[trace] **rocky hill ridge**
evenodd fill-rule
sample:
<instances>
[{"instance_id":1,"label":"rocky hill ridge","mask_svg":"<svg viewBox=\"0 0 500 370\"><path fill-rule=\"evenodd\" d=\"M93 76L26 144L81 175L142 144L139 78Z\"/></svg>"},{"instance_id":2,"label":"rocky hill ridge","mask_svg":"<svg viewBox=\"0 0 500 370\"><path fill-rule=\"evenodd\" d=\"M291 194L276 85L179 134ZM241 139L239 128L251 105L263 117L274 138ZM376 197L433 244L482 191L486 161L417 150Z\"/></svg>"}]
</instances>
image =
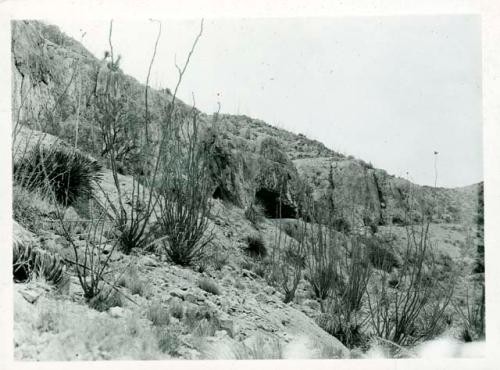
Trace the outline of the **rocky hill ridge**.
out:
<instances>
[{"instance_id":1,"label":"rocky hill ridge","mask_svg":"<svg viewBox=\"0 0 500 370\"><path fill-rule=\"evenodd\" d=\"M260 120L242 116L220 114L217 120L217 130L212 131L216 140L222 161L214 171L214 196L231 201L245 209L255 203L262 204L270 216L277 207L276 199L285 199L286 217L293 217L297 210L296 185L305 181L318 201L333 197L345 208L356 209L356 219L350 221L358 224L363 220L378 225L407 222L402 202L410 192L426 204L434 203L435 222L460 222L473 219L478 201L477 195L480 185L473 186L471 190L422 187L396 177L361 160L335 152L319 142L272 126ZM13 22L13 42L12 46L13 68L14 105L21 106L18 116L20 122L35 129L41 115L50 115L49 124L43 131L55 134L69 142L75 141L75 125L79 125L79 146L82 150L99 155L99 141L96 137L97 128L93 119L91 109L91 96L97 85L96 74L104 64L89 53L81 44L60 32L57 27L34 21ZM132 126L144 115L144 86L134 79L120 72L120 78L124 80L123 94L128 98L126 103L135 116L131 118ZM160 91L150 89L151 113L156 130L161 126L162 99L172 99L171 92L167 89ZM213 115L202 114L201 119L206 128L213 126ZM276 146L272 155L278 159L263 155L263 146ZM178 100L179 110L186 112L191 108ZM141 162L128 156L122 163ZM57 106L57 109L49 109L47 114L47 106ZM124 165L124 174L131 170ZM412 219L417 220L419 216L414 214ZM284 191L285 197L279 196Z\"/></svg>"}]
</instances>

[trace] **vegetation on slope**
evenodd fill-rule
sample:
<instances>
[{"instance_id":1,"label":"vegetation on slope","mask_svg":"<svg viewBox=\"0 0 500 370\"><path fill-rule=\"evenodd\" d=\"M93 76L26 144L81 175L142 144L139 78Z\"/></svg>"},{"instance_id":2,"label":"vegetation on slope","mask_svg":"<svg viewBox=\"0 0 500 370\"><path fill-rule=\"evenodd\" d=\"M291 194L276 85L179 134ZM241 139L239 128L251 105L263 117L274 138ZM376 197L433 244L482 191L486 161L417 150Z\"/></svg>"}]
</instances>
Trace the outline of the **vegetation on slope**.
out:
<instances>
[{"instance_id":1,"label":"vegetation on slope","mask_svg":"<svg viewBox=\"0 0 500 370\"><path fill-rule=\"evenodd\" d=\"M112 32L110 27L110 50L100 62L52 26L24 21L14 23L14 103L14 219L34 232L33 241L52 253L47 254L18 243L13 264L15 279L29 282L19 288L19 294L40 309L29 315L24 301L16 302L16 357L33 359L184 358L213 357L213 343L227 345L230 358L284 358L298 332L305 332L320 354L309 349L308 356L348 357L346 348L366 350L373 341L384 341L394 356L420 342L447 332L472 341L484 337L484 285L481 264L481 217L457 217L471 212L474 189L454 191L421 188L329 150L320 144L242 116L206 116L178 101L175 97L190 59L179 70L178 83L173 92L153 91L122 74L112 50ZM48 333L45 344L26 337L25 330ZM69 333L70 350L60 350L62 333ZM103 344L103 329L117 334ZM50 286L64 280L70 282L56 292ZM73 314L84 318L71 329ZM52 137L51 132L67 142L66 147ZM25 194L40 202L27 205ZM98 160L90 160L80 152L87 151ZM452 320L452 312L461 312L459 320ZM238 136L242 145L229 144ZM123 346L135 349L125 355ZM51 213L42 210L48 202ZM40 347L51 348L36 354ZM450 264L452 257L461 265ZM87 326L89 320L100 324Z\"/></svg>"}]
</instances>

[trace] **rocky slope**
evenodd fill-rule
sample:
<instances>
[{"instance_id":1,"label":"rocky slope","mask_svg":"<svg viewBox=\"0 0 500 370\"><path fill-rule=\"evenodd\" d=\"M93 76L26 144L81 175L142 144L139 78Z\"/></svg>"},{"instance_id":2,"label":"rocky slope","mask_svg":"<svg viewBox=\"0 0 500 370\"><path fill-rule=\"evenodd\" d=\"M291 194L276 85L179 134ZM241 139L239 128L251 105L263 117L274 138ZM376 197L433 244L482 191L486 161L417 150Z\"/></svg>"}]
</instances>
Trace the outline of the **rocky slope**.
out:
<instances>
[{"instance_id":1,"label":"rocky slope","mask_svg":"<svg viewBox=\"0 0 500 370\"><path fill-rule=\"evenodd\" d=\"M272 217L276 216L277 200L282 193L285 198L282 217L294 217L298 207L296 195L304 181L318 201L333 197L346 212L357 216L352 221L359 225L363 221L381 225L403 222L407 219L402 201L410 197L434 209L435 222L459 222L473 219L478 200L479 184L465 189L436 189L414 185L403 179L395 177L380 169L373 168L369 163L337 153L318 142L271 126L262 121L245 116L219 115L215 125L213 116L201 114L201 122L209 131L206 139L216 143L217 155L214 161L215 197L230 201L244 209L254 202L260 202ZM21 108L14 113L15 120L35 128L42 115L49 123L42 129L74 143L78 124L79 147L98 156L101 152L95 119L92 115L92 93L99 88L99 73L110 61L97 59L77 42L61 33L56 27L33 21L13 22L12 62L13 90L13 105ZM144 112L144 87L132 78L118 71L118 78L124 81L122 89L129 108L135 112L131 123L137 125ZM151 132L158 130L161 125L162 98L172 99L170 90L156 91L150 89ZM408 218L418 220L421 207L413 207L416 211ZM189 107L178 100L178 109L185 113ZM134 159L128 156L122 162L131 163Z\"/></svg>"},{"instance_id":2,"label":"rocky slope","mask_svg":"<svg viewBox=\"0 0 500 370\"><path fill-rule=\"evenodd\" d=\"M204 141L212 147L210 174L214 183L210 224L215 236L210 246L211 254L208 265L195 269L178 267L165 262L161 253L143 252L126 255L118 251L113 256L111 271L127 271L121 289L130 299L105 312L98 312L84 304L77 280L73 277L61 292L40 281L15 285L15 355L17 359L52 359L255 358L253 352L276 347L266 358L278 357L330 358L347 357L351 355L344 345L321 329L315 321L321 311L308 283L302 280L293 303L283 304L283 293L268 285L260 275L259 262L245 253L248 237L259 235L268 247L275 243L277 224L285 222L274 218L293 219L300 210L300 193L310 191L318 203L333 202L348 227L380 226L379 235L394 234L404 243L404 224L418 221L424 211L431 212L435 223L432 227L441 254L460 259L464 273L472 269L475 256L475 219L478 215L481 184L459 189L436 189L419 186L395 177L360 160L337 153L318 142L248 117L221 114L216 116L200 113ZM33 21L15 21L13 25L12 62L14 134L14 162L39 139L45 145L73 146L101 161L104 166L100 187L113 199L117 198L111 173L102 157L105 148L100 136L92 99L109 64L109 59L99 60L77 42L61 33L56 27ZM13 195L24 224L16 227L24 240L71 260L73 252L57 227L54 204L16 187ZM135 130L143 122L145 87L116 68L115 75L121 83L121 101L129 114L123 118L127 129L120 138L125 149L119 178L125 197L132 192L132 174L139 170L143 159L129 144L135 140ZM172 101L171 92L167 89L160 91L150 90L150 133L160 132L166 104ZM256 228L245 212L257 205L262 208L265 217ZM169 322L158 325L150 312L154 307L171 312ZM76 207L67 209L65 214L71 222L84 222L84 212ZM220 292L214 293L201 288L200 281L205 279L216 282ZM176 113L181 117L189 113L192 108L178 100ZM142 288L138 289L131 281L137 281ZM281 215L276 214L281 199Z\"/></svg>"}]
</instances>

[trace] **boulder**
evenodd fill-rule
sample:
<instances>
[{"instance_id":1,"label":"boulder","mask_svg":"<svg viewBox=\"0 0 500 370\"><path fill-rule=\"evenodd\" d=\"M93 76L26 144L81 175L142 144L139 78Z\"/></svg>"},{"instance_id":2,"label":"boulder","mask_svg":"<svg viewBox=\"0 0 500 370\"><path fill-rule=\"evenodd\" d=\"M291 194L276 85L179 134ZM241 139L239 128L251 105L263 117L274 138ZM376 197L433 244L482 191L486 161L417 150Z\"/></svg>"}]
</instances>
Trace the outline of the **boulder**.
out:
<instances>
[{"instance_id":1,"label":"boulder","mask_svg":"<svg viewBox=\"0 0 500 370\"><path fill-rule=\"evenodd\" d=\"M20 293L26 301L27 301L32 304L36 303L36 302L42 294L42 291L33 289L29 288L31 289L25 289L20 291Z\"/></svg>"},{"instance_id":2,"label":"boulder","mask_svg":"<svg viewBox=\"0 0 500 370\"><path fill-rule=\"evenodd\" d=\"M225 331L231 338L234 338L235 334L236 334L234 321L231 319L226 319L219 319L219 325L220 329Z\"/></svg>"},{"instance_id":3,"label":"boulder","mask_svg":"<svg viewBox=\"0 0 500 370\"><path fill-rule=\"evenodd\" d=\"M125 316L125 312L123 308L122 307L114 306L116 307L112 307L109 309L109 313L112 317L117 318L121 318Z\"/></svg>"}]
</instances>

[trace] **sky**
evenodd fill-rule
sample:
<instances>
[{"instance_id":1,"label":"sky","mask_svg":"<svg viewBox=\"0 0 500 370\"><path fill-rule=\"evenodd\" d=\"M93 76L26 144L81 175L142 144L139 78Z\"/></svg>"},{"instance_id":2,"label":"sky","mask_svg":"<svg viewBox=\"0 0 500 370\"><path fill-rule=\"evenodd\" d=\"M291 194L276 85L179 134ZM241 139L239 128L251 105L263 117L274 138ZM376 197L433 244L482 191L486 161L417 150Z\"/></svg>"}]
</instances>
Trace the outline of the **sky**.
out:
<instances>
[{"instance_id":1,"label":"sky","mask_svg":"<svg viewBox=\"0 0 500 370\"><path fill-rule=\"evenodd\" d=\"M395 175L407 178L418 184L435 185L434 161L437 160L437 185L445 187L463 186L482 181L481 29L479 16L408 16L315 18L205 19L203 33L193 55L178 95L185 103L192 103L194 95L197 108L207 113L215 112L220 101L222 113L242 114L263 120L272 125L319 140L331 149L360 158ZM121 66L123 71L144 83L158 30L158 22L114 19L112 36L114 53L122 55ZM151 86L173 88L177 80L176 63L183 63L200 28L200 19L186 20L162 20L162 32L151 76ZM46 19L50 23L58 25L62 31L79 41L100 59L108 48L109 21Z\"/></svg>"}]
</instances>

